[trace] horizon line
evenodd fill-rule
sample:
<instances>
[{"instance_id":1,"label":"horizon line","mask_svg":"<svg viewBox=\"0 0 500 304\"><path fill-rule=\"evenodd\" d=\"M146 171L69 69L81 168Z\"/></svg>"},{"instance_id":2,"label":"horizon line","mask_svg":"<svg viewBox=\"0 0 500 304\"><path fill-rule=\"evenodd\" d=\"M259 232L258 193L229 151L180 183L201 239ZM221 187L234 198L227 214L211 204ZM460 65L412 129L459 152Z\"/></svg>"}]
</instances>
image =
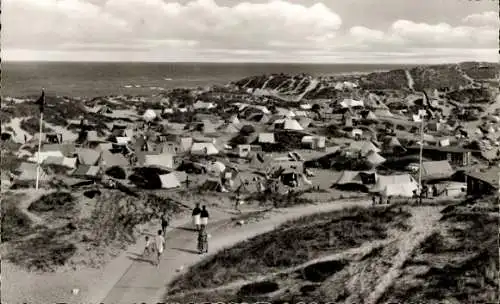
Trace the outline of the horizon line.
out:
<instances>
[{"instance_id":1,"label":"horizon line","mask_svg":"<svg viewBox=\"0 0 500 304\"><path fill-rule=\"evenodd\" d=\"M176 64L280 64L287 65L294 64L317 65L339 65L343 64L348 65L426 65L457 64L470 62L479 63L484 63L499 64L495 61L475 60L470 60L447 62L443 61L442 63L426 63L404 62L397 63L385 62L375 62L371 63L361 62L298 62L276 61L89 61L81 60L83 61L71 60L0 60L0 63L73 63L126 63L149 64L159 64L163 63Z\"/></svg>"}]
</instances>

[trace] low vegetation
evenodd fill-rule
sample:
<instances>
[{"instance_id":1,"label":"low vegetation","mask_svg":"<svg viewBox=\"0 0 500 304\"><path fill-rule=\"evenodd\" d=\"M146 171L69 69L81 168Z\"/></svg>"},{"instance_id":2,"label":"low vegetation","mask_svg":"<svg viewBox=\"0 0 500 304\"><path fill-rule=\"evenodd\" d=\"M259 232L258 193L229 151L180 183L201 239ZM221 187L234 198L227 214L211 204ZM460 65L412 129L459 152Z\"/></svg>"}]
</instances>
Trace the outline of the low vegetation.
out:
<instances>
[{"instance_id":1,"label":"low vegetation","mask_svg":"<svg viewBox=\"0 0 500 304\"><path fill-rule=\"evenodd\" d=\"M387 238L387 229L404 225L410 214L405 211L390 208L382 209L372 209L354 208L351 209L309 216L285 223L275 230L240 243L233 247L222 251L194 266L184 275L175 280L171 285L171 294L188 291L200 288L209 288L223 285L239 279L247 279L255 275L268 274L281 269L298 265L315 258L356 247L367 241Z\"/></svg>"},{"instance_id":2,"label":"low vegetation","mask_svg":"<svg viewBox=\"0 0 500 304\"><path fill-rule=\"evenodd\" d=\"M12 194L3 193L1 201L1 233L3 242L7 242L18 239L31 234L36 230L32 227L33 223L29 216L21 211L17 205L18 205L19 200L23 199L23 195L17 194L18 195Z\"/></svg>"},{"instance_id":3,"label":"low vegetation","mask_svg":"<svg viewBox=\"0 0 500 304\"><path fill-rule=\"evenodd\" d=\"M493 216L487 213L476 212L472 213L461 206L445 209L438 230L426 239L404 266L404 273L387 292L383 302L442 303L446 301L453 303L493 303L499 298L499 285L498 216ZM421 268L418 272L414 270Z\"/></svg>"}]
</instances>

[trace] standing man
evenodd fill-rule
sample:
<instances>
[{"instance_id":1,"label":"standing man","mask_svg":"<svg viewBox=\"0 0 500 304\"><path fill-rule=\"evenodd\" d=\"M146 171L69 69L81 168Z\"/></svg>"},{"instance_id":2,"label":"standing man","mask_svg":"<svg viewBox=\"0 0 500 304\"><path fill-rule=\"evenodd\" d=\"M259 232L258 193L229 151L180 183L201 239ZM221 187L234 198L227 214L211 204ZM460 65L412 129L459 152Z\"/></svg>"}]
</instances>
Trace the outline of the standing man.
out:
<instances>
[{"instance_id":1,"label":"standing man","mask_svg":"<svg viewBox=\"0 0 500 304\"><path fill-rule=\"evenodd\" d=\"M161 221L161 225L164 237L165 235L166 237L166 230L169 224L169 217L166 211L165 211L162 216Z\"/></svg>"},{"instance_id":2,"label":"standing man","mask_svg":"<svg viewBox=\"0 0 500 304\"><path fill-rule=\"evenodd\" d=\"M162 234L162 230L158 230L158 234L155 238L155 244L157 255L157 259L156 266L159 267L160 259L162 254L164 250L165 244L165 240Z\"/></svg>"},{"instance_id":3,"label":"standing man","mask_svg":"<svg viewBox=\"0 0 500 304\"><path fill-rule=\"evenodd\" d=\"M198 202L192 212L193 224L195 227L198 232L199 232L201 223L200 224L201 209L199 208L200 204Z\"/></svg>"},{"instance_id":4,"label":"standing man","mask_svg":"<svg viewBox=\"0 0 500 304\"><path fill-rule=\"evenodd\" d=\"M203 205L202 208L200 217L201 219L201 225L203 229L205 229L208 223L209 214L207 210L205 205Z\"/></svg>"}]
</instances>

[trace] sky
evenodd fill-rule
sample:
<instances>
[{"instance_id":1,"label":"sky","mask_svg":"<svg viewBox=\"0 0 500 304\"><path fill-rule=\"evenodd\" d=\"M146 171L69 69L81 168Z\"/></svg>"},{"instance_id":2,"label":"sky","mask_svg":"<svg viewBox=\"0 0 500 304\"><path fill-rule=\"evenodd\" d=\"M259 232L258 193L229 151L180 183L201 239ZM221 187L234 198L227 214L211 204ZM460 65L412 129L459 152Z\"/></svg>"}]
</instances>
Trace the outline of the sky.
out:
<instances>
[{"instance_id":1,"label":"sky","mask_svg":"<svg viewBox=\"0 0 500 304\"><path fill-rule=\"evenodd\" d=\"M274 0L22 0L2 0L2 28L1 43L3 61L125 61L180 62L286 62L309 63L436 63L467 61L485 61L498 62L499 40L499 4L492 0Z\"/></svg>"}]
</instances>

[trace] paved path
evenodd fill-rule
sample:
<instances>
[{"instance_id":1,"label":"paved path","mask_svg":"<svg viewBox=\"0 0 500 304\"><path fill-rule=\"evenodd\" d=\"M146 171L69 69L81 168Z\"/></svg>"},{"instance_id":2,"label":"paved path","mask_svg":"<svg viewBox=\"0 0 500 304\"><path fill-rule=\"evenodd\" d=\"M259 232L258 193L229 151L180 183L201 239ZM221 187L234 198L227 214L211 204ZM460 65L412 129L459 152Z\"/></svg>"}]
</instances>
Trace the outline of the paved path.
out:
<instances>
[{"instance_id":1,"label":"paved path","mask_svg":"<svg viewBox=\"0 0 500 304\"><path fill-rule=\"evenodd\" d=\"M200 255L194 252L196 248L196 233L182 228L186 225L179 226L167 233L167 248L163 255L162 260L158 268L143 260L135 260L118 281L111 289L103 299L95 300L89 302L100 302L108 304L117 303L156 303L161 302L166 291L166 286L180 273L176 271L180 266L184 266L184 272L190 266L202 260L206 255ZM225 218L221 218L212 224L209 223L208 232L212 236L209 240L209 255L223 248L231 246L243 240L272 230L277 226L291 219L320 212L324 212L357 206L368 206L372 203L366 200L347 202L335 202L318 205L308 205L285 209L279 209L272 211L273 215L265 219L239 227L234 226L230 217L235 215L229 215ZM130 258L135 259L140 252L130 252Z\"/></svg>"}]
</instances>

